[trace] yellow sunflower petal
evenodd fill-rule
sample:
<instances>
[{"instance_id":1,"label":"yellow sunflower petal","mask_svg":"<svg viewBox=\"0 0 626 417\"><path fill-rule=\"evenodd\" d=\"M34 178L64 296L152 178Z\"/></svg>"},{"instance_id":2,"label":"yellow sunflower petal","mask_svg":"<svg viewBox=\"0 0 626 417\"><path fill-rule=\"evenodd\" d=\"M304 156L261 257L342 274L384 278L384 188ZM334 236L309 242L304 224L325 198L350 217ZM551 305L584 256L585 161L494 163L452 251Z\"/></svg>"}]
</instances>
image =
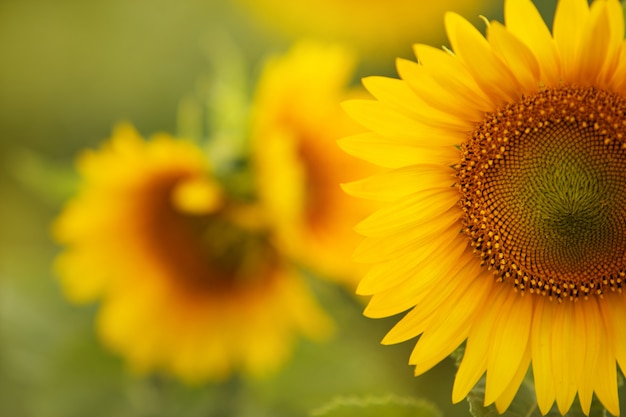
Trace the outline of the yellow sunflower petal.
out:
<instances>
[{"instance_id":1,"label":"yellow sunflower petal","mask_svg":"<svg viewBox=\"0 0 626 417\"><path fill-rule=\"evenodd\" d=\"M606 4L609 21L610 31L610 37L607 54L607 58L604 66L598 79L599 84L604 87L609 87L612 75L617 72L616 70L620 61L620 57L622 52L622 45L625 31L624 18L621 3L617 0L608 0Z\"/></svg>"},{"instance_id":2,"label":"yellow sunflower petal","mask_svg":"<svg viewBox=\"0 0 626 417\"><path fill-rule=\"evenodd\" d=\"M481 111L491 111L496 103L492 97L482 91L464 64L456 57L448 52L428 45L420 44L416 44L413 49L418 60L424 71L437 83L439 87L455 93L462 98L465 103L471 103L471 106ZM405 65L405 60L397 59L399 75L416 91L424 91L419 82L424 78L413 73L415 66L411 66Z\"/></svg>"},{"instance_id":3,"label":"yellow sunflower petal","mask_svg":"<svg viewBox=\"0 0 626 417\"><path fill-rule=\"evenodd\" d=\"M399 280L396 285L373 295L364 312L368 317L382 317L396 314L407 310L417 303L423 297L427 295L429 289L437 288L437 278L459 272L458 263L444 262L445 259L452 259L460 263L461 256L465 249L465 245L444 242L434 247L433 254L416 264L405 265L406 276L415 278L411 280ZM393 267L389 268L388 265L383 265L383 272L390 273L394 271ZM445 252L444 256L439 252Z\"/></svg>"},{"instance_id":4,"label":"yellow sunflower petal","mask_svg":"<svg viewBox=\"0 0 626 417\"><path fill-rule=\"evenodd\" d=\"M440 188L421 190L399 200L393 204L380 209L358 224L354 229L360 234L367 236L388 236L395 233L402 232L429 222L456 204L458 200L458 191L454 188L449 187L445 188Z\"/></svg>"},{"instance_id":5,"label":"yellow sunflower petal","mask_svg":"<svg viewBox=\"0 0 626 417\"><path fill-rule=\"evenodd\" d=\"M531 0L505 0L505 6L504 11L506 27L514 35L524 43L526 44L536 57L540 65L542 74L542 78L545 83L549 85L558 85L561 78L561 66L551 33Z\"/></svg>"},{"instance_id":6,"label":"yellow sunflower petal","mask_svg":"<svg viewBox=\"0 0 626 417\"><path fill-rule=\"evenodd\" d=\"M615 353L611 345L600 344L599 349L600 349L598 359L597 366L594 372L593 380L595 384L595 392L598 398L609 413L615 416L619 416L620 412L619 399L618 394L617 375L615 363Z\"/></svg>"},{"instance_id":7,"label":"yellow sunflower petal","mask_svg":"<svg viewBox=\"0 0 626 417\"><path fill-rule=\"evenodd\" d=\"M100 254L76 249L70 252L67 252L59 256L55 262L55 270L58 274L62 283L64 294L67 298L77 303L84 303L93 301L103 294L108 285L108 276L106 272L101 270L95 270L89 279L84 278L84 271L89 271L94 262L99 262L103 260Z\"/></svg>"},{"instance_id":8,"label":"yellow sunflower petal","mask_svg":"<svg viewBox=\"0 0 626 417\"><path fill-rule=\"evenodd\" d=\"M464 341L467 336L469 324L473 321L479 305L487 300L490 288L475 279L464 291L455 293L461 296L457 299L450 297L432 317L420 339L417 343L410 357L409 363L414 364L416 375L424 373L446 357Z\"/></svg>"},{"instance_id":9,"label":"yellow sunflower petal","mask_svg":"<svg viewBox=\"0 0 626 417\"><path fill-rule=\"evenodd\" d=\"M607 332L613 337L615 348L616 358L622 373L626 372L626 326L619 324L626 322L626 304L623 298L619 295L613 295L613 294L607 297L607 303L600 304L600 307L602 315L607 327Z\"/></svg>"},{"instance_id":10,"label":"yellow sunflower petal","mask_svg":"<svg viewBox=\"0 0 626 417\"><path fill-rule=\"evenodd\" d=\"M123 157L126 156L126 157L141 154L142 150L142 138L139 133L131 123L119 123L114 128L111 142L109 146L111 150L114 154L118 154Z\"/></svg>"},{"instance_id":11,"label":"yellow sunflower petal","mask_svg":"<svg viewBox=\"0 0 626 417\"><path fill-rule=\"evenodd\" d=\"M448 11L445 17L446 30L454 51L467 66L473 77L483 90L492 97L498 97L500 104L519 98L519 85L512 73L507 67L494 53L486 39L466 20L457 14Z\"/></svg>"},{"instance_id":12,"label":"yellow sunflower petal","mask_svg":"<svg viewBox=\"0 0 626 417\"><path fill-rule=\"evenodd\" d=\"M342 103L344 110L351 116L368 128L386 138L394 140L401 143L414 144L426 143L431 144L430 140L427 141L424 135L432 132L435 128L425 125L419 120L410 117L386 103L370 100L364 100L354 99ZM445 145L457 143L458 139L451 134L452 139L448 139L447 135L440 134L442 142L441 145ZM388 123L388 120L393 120L393 123Z\"/></svg>"},{"instance_id":13,"label":"yellow sunflower petal","mask_svg":"<svg viewBox=\"0 0 626 417\"><path fill-rule=\"evenodd\" d=\"M479 307L481 319L474 322L471 326L463 358L459 366L453 387L452 396L452 400L456 403L465 398L484 373L487 368L487 356L485 353L489 348L492 329L495 322L497 320L507 298L501 288L493 287L490 293L494 295L488 304ZM490 273L483 271L481 278L486 278Z\"/></svg>"},{"instance_id":14,"label":"yellow sunflower petal","mask_svg":"<svg viewBox=\"0 0 626 417\"><path fill-rule=\"evenodd\" d=\"M611 329L612 323L607 322L603 323L602 316L595 300L590 300L593 306L579 307L580 311L578 314L586 329L587 334L584 340L587 350L587 354L584 365L587 371L581 376L582 383L579 389L579 395L583 411L589 412L591 404L591 390L595 390L598 397L605 407L614 415L619 415L619 403L617 395L617 378L615 362L616 353L614 349L615 344L607 343L602 341L615 339ZM588 377L594 375L593 379Z\"/></svg>"},{"instance_id":15,"label":"yellow sunflower petal","mask_svg":"<svg viewBox=\"0 0 626 417\"><path fill-rule=\"evenodd\" d=\"M626 88L626 77L623 76L626 72L626 40L622 40L620 46L620 51L618 60L616 66L615 71L611 74L607 74L608 82L608 87L614 91L623 92Z\"/></svg>"},{"instance_id":16,"label":"yellow sunflower petal","mask_svg":"<svg viewBox=\"0 0 626 417\"><path fill-rule=\"evenodd\" d=\"M556 311L553 318L551 343L553 347L552 350L552 365L554 381L556 401L559 410L563 415L568 411L575 397L578 386L580 382L577 377L578 373L571 365L580 361L584 355L578 347L576 337L576 327L573 302L563 302ZM572 356L579 360L573 362Z\"/></svg>"},{"instance_id":17,"label":"yellow sunflower petal","mask_svg":"<svg viewBox=\"0 0 626 417\"><path fill-rule=\"evenodd\" d=\"M520 365L527 349L532 318L532 311L533 301L531 297L521 296L507 287L502 296L507 298L497 319L493 324L492 333L489 339L491 343L487 352L488 360L487 364L488 368L484 404L491 404L503 394L504 390L508 388L519 371Z\"/></svg>"},{"instance_id":18,"label":"yellow sunflower petal","mask_svg":"<svg viewBox=\"0 0 626 417\"><path fill-rule=\"evenodd\" d=\"M533 316L533 322L531 330L531 348L532 360L535 388L539 409L543 414L547 414L552 407L555 400L556 393L552 367L552 354L553 348L550 340L552 335L552 326L557 306L553 303L536 302L535 309Z\"/></svg>"},{"instance_id":19,"label":"yellow sunflower petal","mask_svg":"<svg viewBox=\"0 0 626 417\"><path fill-rule=\"evenodd\" d=\"M578 82L582 83L588 80L601 81L602 77L602 68L606 66L608 62L614 61L614 57L607 55L611 52L615 53L615 49L612 44L611 40L611 23L606 1L595 2L591 9L581 44L581 62L578 63Z\"/></svg>"},{"instance_id":20,"label":"yellow sunflower petal","mask_svg":"<svg viewBox=\"0 0 626 417\"><path fill-rule=\"evenodd\" d=\"M460 87L455 89L451 88L450 84L440 84L436 80L425 66L405 59L397 59L396 64L399 75L406 83L411 90L420 97L424 97L428 104L445 113L453 115L461 121L456 124L464 129L469 121L481 121L483 113L475 104L475 98L468 99L466 95L461 94L460 90L467 90Z\"/></svg>"},{"instance_id":21,"label":"yellow sunflower petal","mask_svg":"<svg viewBox=\"0 0 626 417\"><path fill-rule=\"evenodd\" d=\"M497 411L502 414L506 411L514 399L517 392L528 371L531 359L530 348L528 345L520 362L517 373L514 375L509 384L499 397L496 399L495 404Z\"/></svg>"},{"instance_id":22,"label":"yellow sunflower petal","mask_svg":"<svg viewBox=\"0 0 626 417\"><path fill-rule=\"evenodd\" d=\"M471 126L470 121L465 117L457 117L455 113L452 113L443 109L433 108L430 104L425 102L417 96L413 90L403 80L393 79L386 77L371 76L363 79L363 84L370 93L382 103L389 105L395 110L412 118L418 120L427 125L431 125L448 130L465 130Z\"/></svg>"},{"instance_id":23,"label":"yellow sunflower petal","mask_svg":"<svg viewBox=\"0 0 626 417\"><path fill-rule=\"evenodd\" d=\"M460 215L455 208L451 208L437 219L421 226L397 235L392 243L385 237L366 237L357 247L353 255L353 259L357 262L366 263L382 262L399 256L403 256L412 251L419 251L421 247L428 242L431 242L443 233L458 221ZM455 229L460 233L460 225L454 225Z\"/></svg>"},{"instance_id":24,"label":"yellow sunflower petal","mask_svg":"<svg viewBox=\"0 0 626 417\"><path fill-rule=\"evenodd\" d=\"M349 194L356 197L373 199L391 202L417 191L428 189L450 187L454 181L454 171L451 169L447 169L434 165L419 165L398 169L342 185L342 188ZM394 184L394 187L389 187L389 184Z\"/></svg>"},{"instance_id":25,"label":"yellow sunflower petal","mask_svg":"<svg viewBox=\"0 0 626 417\"><path fill-rule=\"evenodd\" d=\"M514 73L516 78L526 91L536 91L539 87L541 79L541 72L539 64L535 56L525 44L518 39L501 24L497 22L492 22L488 28L488 39L494 50L507 64Z\"/></svg>"},{"instance_id":26,"label":"yellow sunflower petal","mask_svg":"<svg viewBox=\"0 0 626 417\"><path fill-rule=\"evenodd\" d=\"M614 358L618 357L618 363L624 355L623 324L624 312L624 299L621 294L608 294L606 303L598 303L604 326L599 326L601 334L615 343L598 343L597 362L593 375L594 375L593 382L595 393L604 406L612 415L619 416L620 412L617 381L616 367ZM590 326L596 324L589 322ZM608 314L611 309L613 314Z\"/></svg>"},{"instance_id":27,"label":"yellow sunflower petal","mask_svg":"<svg viewBox=\"0 0 626 417\"><path fill-rule=\"evenodd\" d=\"M457 227L453 226L444 229L440 228L431 236L424 234L425 238L429 237L432 244L418 254L406 252L386 261L374 264L363 278L358 288L358 292L363 295L376 293L380 294L377 298L391 297L398 300L410 298L414 295L426 290L437 281L435 271L439 273L458 270L452 263L446 263L439 265L432 258L439 258L443 256L449 256L455 258L459 257L466 249L464 242L457 242L451 241L458 232ZM419 277L420 279L407 281L407 277ZM411 288L399 288L400 284L406 284ZM403 274L393 274L392 272L399 270ZM376 299L370 307L371 309L376 303Z\"/></svg>"},{"instance_id":28,"label":"yellow sunflower petal","mask_svg":"<svg viewBox=\"0 0 626 417\"><path fill-rule=\"evenodd\" d=\"M465 274L470 271L469 277L473 271L477 276L481 273L475 266L467 262L466 266L471 269L467 272L463 267L449 274L449 285L441 289L433 288L416 292L415 304L419 304L419 308L414 308L403 317L385 336L382 341L383 344L390 344L402 342L415 337L423 333L428 327L432 321L435 313L440 309L443 303L449 302L450 297L453 297L465 291L467 287L473 280L473 278L467 279Z\"/></svg>"},{"instance_id":29,"label":"yellow sunflower petal","mask_svg":"<svg viewBox=\"0 0 626 417\"><path fill-rule=\"evenodd\" d=\"M453 165L458 160L458 150L450 146L439 146L423 147L391 141L374 133L365 133L344 138L338 141L338 145L347 153L360 158L368 162L387 168L399 168L411 165L434 163L440 163L447 166Z\"/></svg>"},{"instance_id":30,"label":"yellow sunflower petal","mask_svg":"<svg viewBox=\"0 0 626 417\"><path fill-rule=\"evenodd\" d=\"M583 31L587 23L587 19L589 15L589 7L586 0L559 1L555 15L553 27L554 39L561 60L563 72L563 78L567 81L576 81L578 66L582 57L582 51Z\"/></svg>"},{"instance_id":31,"label":"yellow sunflower petal","mask_svg":"<svg viewBox=\"0 0 626 417\"><path fill-rule=\"evenodd\" d=\"M599 350L599 346L602 342L603 327L604 325L596 300L587 300L585 306L579 305L575 305L577 320L580 324L578 327L579 336L585 351L584 356L584 360L580 365L576 367L580 373L579 378L581 382L578 391L579 402L584 413L588 415L591 406L594 383L593 379L587 377L588 372L594 372L598 358Z\"/></svg>"}]
</instances>

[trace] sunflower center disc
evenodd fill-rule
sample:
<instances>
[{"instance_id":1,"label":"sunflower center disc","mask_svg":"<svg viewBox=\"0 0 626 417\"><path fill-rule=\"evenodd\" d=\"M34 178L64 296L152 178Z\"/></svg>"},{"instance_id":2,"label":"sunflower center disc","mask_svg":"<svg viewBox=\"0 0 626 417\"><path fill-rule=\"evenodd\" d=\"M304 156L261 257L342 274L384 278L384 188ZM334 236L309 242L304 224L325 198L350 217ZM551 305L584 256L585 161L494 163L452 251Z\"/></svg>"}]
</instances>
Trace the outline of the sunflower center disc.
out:
<instances>
[{"instance_id":1,"label":"sunflower center disc","mask_svg":"<svg viewBox=\"0 0 626 417\"><path fill-rule=\"evenodd\" d=\"M542 294L559 299L584 297L601 294L609 289L621 291L626 269L626 101L616 94L591 88L560 87L543 91L506 106L487 116L462 146L462 161L457 167L458 186L462 195L460 203L464 212L462 219L465 233L484 264L493 270L499 280L512 283L519 291Z\"/></svg>"}]
</instances>

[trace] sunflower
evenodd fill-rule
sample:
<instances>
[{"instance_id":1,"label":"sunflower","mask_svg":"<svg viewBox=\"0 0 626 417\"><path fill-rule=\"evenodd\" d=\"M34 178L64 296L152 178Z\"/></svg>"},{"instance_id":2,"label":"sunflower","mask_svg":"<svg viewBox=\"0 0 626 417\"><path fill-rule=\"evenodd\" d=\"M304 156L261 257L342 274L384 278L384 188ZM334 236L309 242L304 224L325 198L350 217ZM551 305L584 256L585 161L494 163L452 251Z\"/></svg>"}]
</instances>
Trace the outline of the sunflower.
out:
<instances>
[{"instance_id":1,"label":"sunflower","mask_svg":"<svg viewBox=\"0 0 626 417\"><path fill-rule=\"evenodd\" d=\"M460 0L450 0L431 2L417 2L413 0L393 0L384 2L372 0L359 1L349 0L305 0L297 2L286 2L278 0L237 0L243 7L246 13L257 20L272 32L289 37L314 37L325 41L340 42L365 53L364 58L388 58L394 53L405 52L398 46L405 45L417 35L426 36L431 40L440 40L445 36L438 22L444 11L454 8L462 12L475 12L481 5L489 4L491 0L475 0L471 2Z\"/></svg>"},{"instance_id":2,"label":"sunflower","mask_svg":"<svg viewBox=\"0 0 626 417\"><path fill-rule=\"evenodd\" d=\"M355 58L345 49L336 45L324 45L309 41L300 41L284 56L268 59L258 83L253 103L251 156L260 197L277 232L277 238L283 250L308 267L323 275L343 280L355 287L360 275L349 257L360 238L353 230L353 224L372 210L374 204L351 198L343 193L338 184L375 173L372 166L347 155L336 145L337 138L364 130L342 111L339 103L350 96L364 96L363 90L349 91L348 86Z\"/></svg>"},{"instance_id":3,"label":"sunflower","mask_svg":"<svg viewBox=\"0 0 626 417\"><path fill-rule=\"evenodd\" d=\"M268 234L257 208L231 198L213 177L203 152L192 143L159 134L149 141L143 140L130 125L120 125L111 138L100 150L86 152L79 160L82 188L77 197L66 206L54 225L54 236L67 249L59 255L56 266L65 294L75 302L99 301L98 330L103 341L113 350L125 357L137 372L164 371L189 382L227 378L233 371L262 376L280 365L289 354L294 337L300 333L313 338L323 337L329 329L329 322L301 280L269 241Z\"/></svg>"},{"instance_id":4,"label":"sunflower","mask_svg":"<svg viewBox=\"0 0 626 417\"><path fill-rule=\"evenodd\" d=\"M482 376L486 374L485 405L494 403L500 413L508 408L528 370L532 368L538 406L542 413L548 413L555 401L559 411L565 415L577 395L583 412L588 413L594 394L610 413L618 416L617 365L624 371L626 362L626 301L622 288L626 274L626 58L623 8L617 0L595 1L590 7L585 0L559 0L551 33L530 0L506 0L504 24L488 21L486 37L458 14L446 13L445 25L452 49L441 50L420 44L414 46L418 62L398 60L399 79L368 77L363 82L376 99L346 102L345 109L371 132L343 139L342 147L349 153L389 169L385 173L345 185L347 191L356 196L384 201L386 205L356 226L366 238L354 257L371 265L357 292L372 295L365 314L376 318L407 312L382 342L397 343L419 336L410 358L417 375L429 370L463 343L465 347L452 392L453 402L463 399Z\"/></svg>"}]
</instances>

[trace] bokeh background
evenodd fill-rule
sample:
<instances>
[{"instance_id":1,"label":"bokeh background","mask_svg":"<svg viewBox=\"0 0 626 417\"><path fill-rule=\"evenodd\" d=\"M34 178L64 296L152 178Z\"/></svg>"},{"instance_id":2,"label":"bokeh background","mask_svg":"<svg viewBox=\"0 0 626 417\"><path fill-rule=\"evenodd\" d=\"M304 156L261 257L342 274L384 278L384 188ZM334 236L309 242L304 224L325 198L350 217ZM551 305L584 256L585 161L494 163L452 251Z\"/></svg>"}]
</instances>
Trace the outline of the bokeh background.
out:
<instances>
[{"instance_id":1,"label":"bokeh background","mask_svg":"<svg viewBox=\"0 0 626 417\"><path fill-rule=\"evenodd\" d=\"M326 309L339 325L335 338L322 345L301 340L290 362L271 378L189 386L164 376L137 377L128 372L122 360L101 345L92 326L98 305L76 306L65 301L50 265L59 250L50 237L50 224L75 186L74 158L82 149L98 146L118 121L131 121L144 136L159 131L177 133L181 102L201 85L219 85L221 80L239 79L240 87L252 93L264 57L285 51L301 36L346 43L357 51L359 62L354 84L364 75L394 75L394 56L412 58L411 43L446 44L441 13L413 24L404 37L376 43L323 30L323 19L307 23L296 19L318 18L314 10L296 15L287 25L290 16L277 15L282 2L252 2L229 0L0 0L0 240L0 416L25 417L120 416L308 416L340 397L396 396L428 399L447 416L469 415L467 404L449 404L455 367L451 358L417 379L407 363L413 342L388 347L378 343L398 318L374 320L361 316L364 303L345 288L312 278L310 284ZM462 14L481 28L479 14L502 21L502 5L500 0L450 2L450 10L462 3ZM385 14L378 15L378 24L357 25L363 18L354 12L355 22L344 20L377 39L404 29ZM428 13L427 2L414 0L404 17ZM549 23L556 1L537 2ZM372 2L336 1L355 11ZM380 3L394 8L392 0Z\"/></svg>"}]
</instances>

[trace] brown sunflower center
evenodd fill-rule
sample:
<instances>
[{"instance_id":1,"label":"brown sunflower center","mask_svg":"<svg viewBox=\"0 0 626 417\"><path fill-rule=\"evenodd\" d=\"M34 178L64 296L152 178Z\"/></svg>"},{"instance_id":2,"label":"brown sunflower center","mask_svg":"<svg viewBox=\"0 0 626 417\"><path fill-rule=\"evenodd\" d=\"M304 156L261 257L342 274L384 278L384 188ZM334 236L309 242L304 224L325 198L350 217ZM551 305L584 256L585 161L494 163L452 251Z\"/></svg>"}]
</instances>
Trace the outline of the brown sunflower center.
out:
<instances>
[{"instance_id":1,"label":"brown sunflower center","mask_svg":"<svg viewBox=\"0 0 626 417\"><path fill-rule=\"evenodd\" d=\"M140 225L148 252L152 254L176 287L193 295L201 296L206 293L232 292L237 289L255 287L266 283L273 278L279 259L276 251L270 241L269 233L254 221L256 213L252 210L247 211L238 206L232 205L220 207L209 213L196 213L179 207L172 202L172 192L181 178L175 176L155 182L147 192L145 202L139 209L143 216Z\"/></svg>"},{"instance_id":2,"label":"brown sunflower center","mask_svg":"<svg viewBox=\"0 0 626 417\"><path fill-rule=\"evenodd\" d=\"M502 108L486 117L462 146L462 161L457 167L458 186L462 194L461 201L464 231L483 263L493 270L499 280L512 283L519 291L542 294L559 299L583 297L621 289L626 273L626 101L617 94L592 88L561 87L545 90Z\"/></svg>"}]
</instances>

